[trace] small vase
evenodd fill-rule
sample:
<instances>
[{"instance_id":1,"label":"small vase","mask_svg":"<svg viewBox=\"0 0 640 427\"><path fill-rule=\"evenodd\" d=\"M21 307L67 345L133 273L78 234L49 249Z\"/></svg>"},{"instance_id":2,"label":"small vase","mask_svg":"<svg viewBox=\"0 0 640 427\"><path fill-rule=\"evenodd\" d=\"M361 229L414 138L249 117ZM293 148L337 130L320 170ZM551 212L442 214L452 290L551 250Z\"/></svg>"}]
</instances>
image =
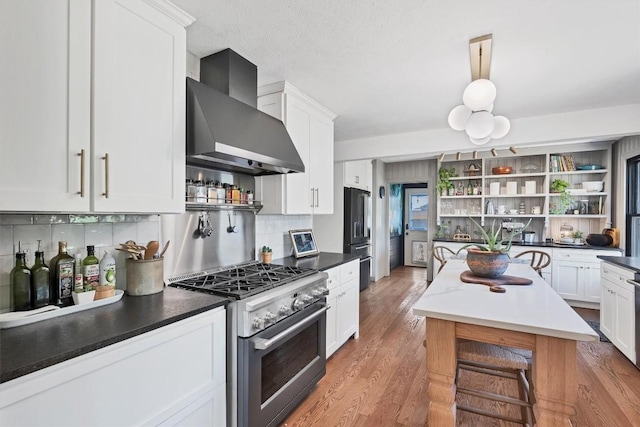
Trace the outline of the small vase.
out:
<instances>
[{"instance_id":1,"label":"small vase","mask_svg":"<svg viewBox=\"0 0 640 427\"><path fill-rule=\"evenodd\" d=\"M466 261L469 268L473 274L480 277L495 278L502 276L508 267L510 260L507 253L499 252L493 252L470 249L467 252L467 256Z\"/></svg>"},{"instance_id":2,"label":"small vase","mask_svg":"<svg viewBox=\"0 0 640 427\"><path fill-rule=\"evenodd\" d=\"M272 261L272 257L273 253L271 252L262 252L262 262L266 264L270 264Z\"/></svg>"}]
</instances>

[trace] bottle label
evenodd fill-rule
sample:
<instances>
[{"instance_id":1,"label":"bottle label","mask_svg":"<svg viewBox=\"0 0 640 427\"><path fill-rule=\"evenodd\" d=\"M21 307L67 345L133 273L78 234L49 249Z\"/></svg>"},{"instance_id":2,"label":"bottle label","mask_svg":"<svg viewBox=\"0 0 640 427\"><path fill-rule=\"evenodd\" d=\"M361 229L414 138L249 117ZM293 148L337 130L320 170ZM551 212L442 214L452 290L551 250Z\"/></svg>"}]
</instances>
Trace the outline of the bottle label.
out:
<instances>
[{"instance_id":1,"label":"bottle label","mask_svg":"<svg viewBox=\"0 0 640 427\"><path fill-rule=\"evenodd\" d=\"M75 273L74 280L74 288L76 292L82 292L84 286L83 279L83 274L79 271Z\"/></svg>"},{"instance_id":2,"label":"bottle label","mask_svg":"<svg viewBox=\"0 0 640 427\"><path fill-rule=\"evenodd\" d=\"M84 289L95 289L99 284L99 264L93 264L91 265L87 265L83 266L84 272Z\"/></svg>"},{"instance_id":3,"label":"bottle label","mask_svg":"<svg viewBox=\"0 0 640 427\"><path fill-rule=\"evenodd\" d=\"M68 262L66 263L60 263L58 267L59 276L59 295L61 299L67 298L71 298L72 294L73 287L74 281L74 262Z\"/></svg>"}]
</instances>

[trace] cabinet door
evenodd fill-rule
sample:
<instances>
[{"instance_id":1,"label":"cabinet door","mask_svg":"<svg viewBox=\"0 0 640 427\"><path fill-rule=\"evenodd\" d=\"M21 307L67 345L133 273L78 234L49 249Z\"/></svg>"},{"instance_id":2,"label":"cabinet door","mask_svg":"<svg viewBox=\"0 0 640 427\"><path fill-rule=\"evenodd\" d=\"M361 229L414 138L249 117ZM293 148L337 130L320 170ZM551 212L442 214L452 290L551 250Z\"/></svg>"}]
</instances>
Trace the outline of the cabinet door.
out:
<instances>
[{"instance_id":1,"label":"cabinet door","mask_svg":"<svg viewBox=\"0 0 640 427\"><path fill-rule=\"evenodd\" d=\"M0 4L0 47L3 57L3 65L0 69L0 91L3 100L0 104L0 211L88 211L90 206L89 185L91 43L91 2L79 0L39 0L26 2L21 0L3 0ZM82 179L82 150L84 150L84 182ZM84 194L79 194L82 187Z\"/></svg>"},{"instance_id":2,"label":"cabinet door","mask_svg":"<svg viewBox=\"0 0 640 427\"><path fill-rule=\"evenodd\" d=\"M309 159L310 179L310 185L314 192L313 205L313 214L332 214L334 197L333 191L334 187L333 182L334 178L333 169L334 152L333 137L334 126L332 119L321 117L314 117L311 122L310 135L310 155Z\"/></svg>"},{"instance_id":3,"label":"cabinet door","mask_svg":"<svg viewBox=\"0 0 640 427\"><path fill-rule=\"evenodd\" d=\"M290 214L308 214L312 213L313 195L310 183L310 169L309 156L311 120L311 115L307 106L290 95L286 95L286 118L285 125L304 164L305 168L305 173L300 173L288 174L284 176L286 191L286 197L285 201L286 209L285 213Z\"/></svg>"},{"instance_id":4,"label":"cabinet door","mask_svg":"<svg viewBox=\"0 0 640 427\"><path fill-rule=\"evenodd\" d=\"M615 298L615 286L606 279L601 279L601 293L600 316L600 331L613 342L614 340L614 328Z\"/></svg>"},{"instance_id":5,"label":"cabinet door","mask_svg":"<svg viewBox=\"0 0 640 427\"><path fill-rule=\"evenodd\" d=\"M613 342L618 349L635 363L635 328L635 306L634 293L626 289L616 286L615 294L614 319L614 337Z\"/></svg>"},{"instance_id":6,"label":"cabinet door","mask_svg":"<svg viewBox=\"0 0 640 427\"><path fill-rule=\"evenodd\" d=\"M342 290L339 299L339 321L340 337L339 341L341 344L347 341L358 329L359 313L359 284L357 280L351 280L340 288Z\"/></svg>"},{"instance_id":7,"label":"cabinet door","mask_svg":"<svg viewBox=\"0 0 640 427\"><path fill-rule=\"evenodd\" d=\"M601 294L600 263L582 263L580 271L580 283L585 287L583 288L584 294L584 301L600 302Z\"/></svg>"},{"instance_id":8,"label":"cabinet door","mask_svg":"<svg viewBox=\"0 0 640 427\"><path fill-rule=\"evenodd\" d=\"M338 295L341 289L336 289L331 291L327 299L327 303L329 307L326 313L326 358L330 357L338 348L341 343L338 343Z\"/></svg>"},{"instance_id":9,"label":"cabinet door","mask_svg":"<svg viewBox=\"0 0 640 427\"><path fill-rule=\"evenodd\" d=\"M93 127L92 167L93 175L93 210L100 212L184 212L185 130L186 31L182 25L145 1L139 0L97 0L95 4L94 18Z\"/></svg>"},{"instance_id":10,"label":"cabinet door","mask_svg":"<svg viewBox=\"0 0 640 427\"><path fill-rule=\"evenodd\" d=\"M552 278L553 287L559 295L565 299L582 300L583 296L582 285L579 280L581 263L574 261L554 261L553 273Z\"/></svg>"}]
</instances>

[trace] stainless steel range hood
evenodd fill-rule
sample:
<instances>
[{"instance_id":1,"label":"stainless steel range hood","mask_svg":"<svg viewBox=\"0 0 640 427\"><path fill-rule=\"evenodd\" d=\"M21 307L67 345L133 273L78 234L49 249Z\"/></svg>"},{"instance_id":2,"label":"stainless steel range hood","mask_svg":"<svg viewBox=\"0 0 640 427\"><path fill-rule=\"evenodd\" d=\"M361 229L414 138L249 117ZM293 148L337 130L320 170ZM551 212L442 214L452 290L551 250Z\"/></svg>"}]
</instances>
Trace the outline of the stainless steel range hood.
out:
<instances>
[{"instance_id":1,"label":"stainless steel range hood","mask_svg":"<svg viewBox=\"0 0 640 427\"><path fill-rule=\"evenodd\" d=\"M305 171L304 165L286 129L281 121L257 110L257 67L229 49L201 59L200 82L187 78L187 164L214 169L252 175L266 175Z\"/></svg>"}]
</instances>

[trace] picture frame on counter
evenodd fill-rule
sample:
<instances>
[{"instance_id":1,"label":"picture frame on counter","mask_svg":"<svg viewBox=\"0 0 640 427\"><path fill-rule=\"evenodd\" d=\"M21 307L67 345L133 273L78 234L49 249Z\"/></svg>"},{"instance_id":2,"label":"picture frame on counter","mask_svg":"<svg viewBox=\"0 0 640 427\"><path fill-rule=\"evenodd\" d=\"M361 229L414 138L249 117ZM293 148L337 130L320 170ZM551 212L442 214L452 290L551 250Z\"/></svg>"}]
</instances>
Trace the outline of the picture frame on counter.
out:
<instances>
[{"instance_id":1,"label":"picture frame on counter","mask_svg":"<svg viewBox=\"0 0 640 427\"><path fill-rule=\"evenodd\" d=\"M319 251L312 229L302 229L300 230L290 230L289 233L291 239L294 252L294 256L297 258L314 255L319 253Z\"/></svg>"}]
</instances>

